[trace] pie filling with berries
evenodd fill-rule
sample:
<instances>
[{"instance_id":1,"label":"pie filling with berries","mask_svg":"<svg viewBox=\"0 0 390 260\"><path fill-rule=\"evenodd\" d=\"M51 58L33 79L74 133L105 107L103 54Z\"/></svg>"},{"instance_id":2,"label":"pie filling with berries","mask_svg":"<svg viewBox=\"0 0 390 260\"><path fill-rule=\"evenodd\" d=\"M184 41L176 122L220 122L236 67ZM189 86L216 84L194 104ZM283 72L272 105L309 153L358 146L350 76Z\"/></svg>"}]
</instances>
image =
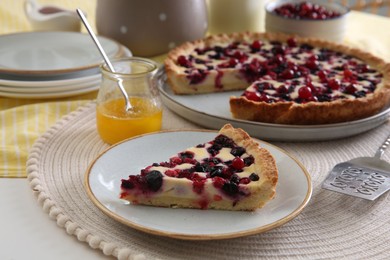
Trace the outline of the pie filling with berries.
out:
<instances>
[{"instance_id":1,"label":"pie filling with berries","mask_svg":"<svg viewBox=\"0 0 390 260\"><path fill-rule=\"evenodd\" d=\"M211 36L205 39L186 43L170 52L165 62L166 71L169 84L175 94L196 94L235 90L243 90L242 96L234 96L230 97L230 110L234 118L262 122L284 124L323 124L343 122L364 118L376 114L390 104L390 65L379 58L361 50L330 42L314 39L293 37L288 35L267 33L239 33L228 35L224 34Z\"/></svg>"},{"instance_id":2,"label":"pie filling with berries","mask_svg":"<svg viewBox=\"0 0 390 260\"><path fill-rule=\"evenodd\" d=\"M265 148L261 148L245 131L227 124L219 132L215 139L205 143L197 145L177 153L165 162L155 163L142 169L140 175L130 175L128 179L122 179L120 197L134 204L169 207L229 210L243 210L252 211L262 207L274 197L278 174L274 158Z\"/></svg>"}]
</instances>

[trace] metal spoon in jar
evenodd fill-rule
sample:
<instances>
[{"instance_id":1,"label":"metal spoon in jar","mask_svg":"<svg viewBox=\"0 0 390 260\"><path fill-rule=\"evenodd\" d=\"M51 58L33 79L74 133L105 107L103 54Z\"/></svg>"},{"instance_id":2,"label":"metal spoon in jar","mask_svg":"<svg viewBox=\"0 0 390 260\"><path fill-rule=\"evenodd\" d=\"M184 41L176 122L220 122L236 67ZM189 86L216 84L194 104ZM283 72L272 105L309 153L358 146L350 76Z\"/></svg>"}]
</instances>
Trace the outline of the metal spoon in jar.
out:
<instances>
[{"instance_id":1,"label":"metal spoon in jar","mask_svg":"<svg viewBox=\"0 0 390 260\"><path fill-rule=\"evenodd\" d=\"M94 42L102 56L104 60L110 71L114 73L116 72L113 66L105 52L96 36L83 13L80 9L76 9L77 12L84 25ZM118 85L123 96L125 100L125 108L126 112L132 110L132 106L130 103L128 95L122 83L121 79L118 80Z\"/></svg>"}]
</instances>

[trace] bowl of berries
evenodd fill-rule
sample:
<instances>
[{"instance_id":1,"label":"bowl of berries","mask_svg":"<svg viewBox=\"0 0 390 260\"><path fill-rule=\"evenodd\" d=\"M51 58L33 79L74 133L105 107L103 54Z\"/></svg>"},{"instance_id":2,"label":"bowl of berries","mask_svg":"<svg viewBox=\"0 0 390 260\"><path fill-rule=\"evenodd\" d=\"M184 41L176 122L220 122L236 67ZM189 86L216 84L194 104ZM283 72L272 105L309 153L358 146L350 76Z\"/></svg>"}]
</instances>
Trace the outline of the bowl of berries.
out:
<instances>
[{"instance_id":1,"label":"bowl of berries","mask_svg":"<svg viewBox=\"0 0 390 260\"><path fill-rule=\"evenodd\" d=\"M331 41L340 42L344 39L347 17L349 9L341 4L315 0L307 1L278 0L269 2L266 6L266 16L265 27L267 32L277 32L298 35L304 37L318 38Z\"/></svg>"}]
</instances>

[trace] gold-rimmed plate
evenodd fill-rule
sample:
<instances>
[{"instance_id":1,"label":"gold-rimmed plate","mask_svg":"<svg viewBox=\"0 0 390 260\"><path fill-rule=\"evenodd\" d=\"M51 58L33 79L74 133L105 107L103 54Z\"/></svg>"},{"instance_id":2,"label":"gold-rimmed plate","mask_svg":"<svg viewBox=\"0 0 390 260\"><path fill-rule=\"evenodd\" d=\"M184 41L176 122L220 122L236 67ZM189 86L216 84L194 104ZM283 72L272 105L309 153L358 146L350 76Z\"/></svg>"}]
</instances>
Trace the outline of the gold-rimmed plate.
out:
<instances>
[{"instance_id":1,"label":"gold-rimmed plate","mask_svg":"<svg viewBox=\"0 0 390 260\"><path fill-rule=\"evenodd\" d=\"M181 209L163 208L129 204L125 201L119 199L121 179L127 179L130 174L137 174L144 167L154 162L166 161L171 156L177 152L192 146L212 140L216 136L216 132L210 131L168 131L145 135L127 140L111 147L98 156L88 169L85 178L87 194L97 207L110 217L130 227L152 234L180 239L195 240L225 239L239 237L261 233L282 225L296 217L305 207L309 201L312 193L311 177L301 163L281 149L268 143L259 141L260 145L270 151L276 161L279 172L279 179L276 191L276 197L264 207L253 212L242 212L215 210Z\"/></svg>"}]
</instances>

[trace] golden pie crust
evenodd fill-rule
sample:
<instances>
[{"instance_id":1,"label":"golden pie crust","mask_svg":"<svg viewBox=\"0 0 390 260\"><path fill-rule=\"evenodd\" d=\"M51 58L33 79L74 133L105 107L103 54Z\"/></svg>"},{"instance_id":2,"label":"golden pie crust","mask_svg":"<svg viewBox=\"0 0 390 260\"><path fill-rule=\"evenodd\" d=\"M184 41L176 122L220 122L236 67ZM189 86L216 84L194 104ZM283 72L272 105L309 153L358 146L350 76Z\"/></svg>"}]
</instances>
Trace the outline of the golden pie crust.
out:
<instances>
[{"instance_id":1,"label":"golden pie crust","mask_svg":"<svg viewBox=\"0 0 390 260\"><path fill-rule=\"evenodd\" d=\"M287 101L271 103L252 101L242 96L238 97L232 96L229 101L231 113L234 118L268 123L304 125L337 123L361 119L371 116L388 107L390 103L390 64L375 56L362 50L327 41L309 38L302 38L294 36L298 44L306 43L316 48L325 48L355 57L361 60L369 66L382 74L382 80L376 87L375 91L363 97L351 99L340 99L324 102L315 102L299 103L292 101ZM293 36L276 33L236 33L231 35L224 34L211 36L202 40L186 43L176 48L169 53L165 63L166 71L169 84L175 94L196 94L235 90L245 90L250 84L243 78L238 69L232 68L221 69L224 75L219 79L224 88L215 88L215 82L218 75L218 70L209 70L205 80L198 84L190 84L186 71L175 62L180 55L189 55L197 48L201 49L207 46L214 46L223 43L231 43L235 41L245 41L249 43L255 40L264 40L285 42Z\"/></svg>"}]
</instances>

